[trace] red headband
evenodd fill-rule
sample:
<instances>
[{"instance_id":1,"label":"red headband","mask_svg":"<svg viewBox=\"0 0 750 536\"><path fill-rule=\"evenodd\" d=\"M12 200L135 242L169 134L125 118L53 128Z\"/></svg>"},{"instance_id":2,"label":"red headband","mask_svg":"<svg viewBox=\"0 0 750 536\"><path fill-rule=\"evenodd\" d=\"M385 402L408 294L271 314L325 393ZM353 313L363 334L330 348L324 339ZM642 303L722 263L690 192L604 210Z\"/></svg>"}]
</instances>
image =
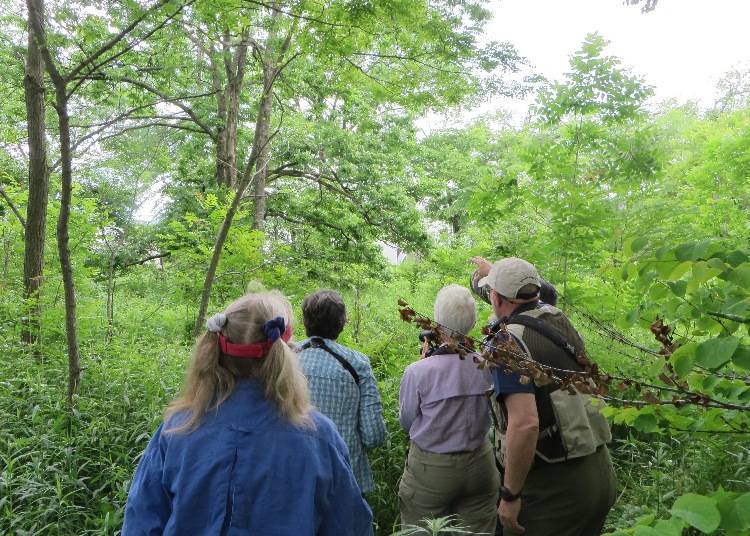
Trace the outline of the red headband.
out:
<instances>
[{"instance_id":1,"label":"red headband","mask_svg":"<svg viewBox=\"0 0 750 536\"><path fill-rule=\"evenodd\" d=\"M260 342L248 344L236 344L228 341L223 334L217 333L221 352L226 355L237 358L263 358L268 352L275 341L268 340ZM292 334L291 326L287 326L280 338L285 342L288 342Z\"/></svg>"}]
</instances>

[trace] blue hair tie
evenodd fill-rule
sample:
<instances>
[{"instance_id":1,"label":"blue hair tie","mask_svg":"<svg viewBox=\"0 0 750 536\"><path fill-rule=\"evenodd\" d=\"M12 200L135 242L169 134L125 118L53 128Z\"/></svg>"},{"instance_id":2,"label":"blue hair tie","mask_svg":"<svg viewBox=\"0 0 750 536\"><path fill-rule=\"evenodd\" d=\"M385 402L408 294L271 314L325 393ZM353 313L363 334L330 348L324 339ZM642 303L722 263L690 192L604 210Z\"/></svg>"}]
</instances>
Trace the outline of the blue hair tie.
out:
<instances>
[{"instance_id":1,"label":"blue hair tie","mask_svg":"<svg viewBox=\"0 0 750 536\"><path fill-rule=\"evenodd\" d=\"M262 330L269 342L273 343L280 338L285 333L286 329L285 321L283 317L277 317L264 323L262 327Z\"/></svg>"}]
</instances>

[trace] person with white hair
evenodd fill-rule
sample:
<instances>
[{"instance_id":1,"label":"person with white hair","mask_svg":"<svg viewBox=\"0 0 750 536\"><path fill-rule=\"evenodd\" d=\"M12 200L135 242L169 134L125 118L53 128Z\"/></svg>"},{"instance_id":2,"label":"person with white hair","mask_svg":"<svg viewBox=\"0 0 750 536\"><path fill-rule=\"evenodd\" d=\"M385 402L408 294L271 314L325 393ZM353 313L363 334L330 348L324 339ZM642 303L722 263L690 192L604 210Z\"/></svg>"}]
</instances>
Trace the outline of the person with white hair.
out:
<instances>
[{"instance_id":1,"label":"person with white hair","mask_svg":"<svg viewBox=\"0 0 750 536\"><path fill-rule=\"evenodd\" d=\"M492 387L489 370L479 370L471 354L462 359L444 343L428 356L408 366L401 381L399 421L410 437L409 453L399 487L401 521L403 526L417 525L421 519L455 515L459 524L473 533L494 534L497 521L496 508L499 485L499 475L495 467L492 447L488 439L490 417L485 392ZM434 304L434 321L459 334L466 335L476 323L476 306L469 290L458 285L450 285L440 290Z\"/></svg>"}]
</instances>

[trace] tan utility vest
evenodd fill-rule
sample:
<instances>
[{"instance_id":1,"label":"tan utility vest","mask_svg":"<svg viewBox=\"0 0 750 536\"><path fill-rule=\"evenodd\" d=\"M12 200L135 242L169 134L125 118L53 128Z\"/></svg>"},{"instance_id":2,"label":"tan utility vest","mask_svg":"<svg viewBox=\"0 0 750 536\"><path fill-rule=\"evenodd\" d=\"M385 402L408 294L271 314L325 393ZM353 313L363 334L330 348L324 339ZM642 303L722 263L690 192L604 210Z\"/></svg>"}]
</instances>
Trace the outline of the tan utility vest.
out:
<instances>
[{"instance_id":1,"label":"tan utility vest","mask_svg":"<svg viewBox=\"0 0 750 536\"><path fill-rule=\"evenodd\" d=\"M572 394L556 385L535 388L535 394L540 430L535 454L547 463L555 463L591 455L600 446L612 440L608 423L600 411L603 401L595 400L589 395L576 392ZM519 340L523 349L531 358L540 363L562 369L580 371L581 367L570 355L543 335L527 326L509 323L507 330ZM554 306L544 305L536 309L525 311L519 314L535 317L547 322L561 333L567 342L579 349L584 348L582 339L565 315ZM500 426L498 460L503 464L505 431L507 427L507 412L502 400L499 404Z\"/></svg>"}]
</instances>

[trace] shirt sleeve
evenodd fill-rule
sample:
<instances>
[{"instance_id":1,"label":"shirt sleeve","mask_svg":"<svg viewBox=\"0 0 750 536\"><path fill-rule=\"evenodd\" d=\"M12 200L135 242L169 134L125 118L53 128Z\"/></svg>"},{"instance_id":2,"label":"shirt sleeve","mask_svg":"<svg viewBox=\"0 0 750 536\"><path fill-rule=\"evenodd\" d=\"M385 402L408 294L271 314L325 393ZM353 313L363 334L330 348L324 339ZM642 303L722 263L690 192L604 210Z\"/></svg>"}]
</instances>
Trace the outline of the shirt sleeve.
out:
<instances>
[{"instance_id":1,"label":"shirt sleeve","mask_svg":"<svg viewBox=\"0 0 750 536\"><path fill-rule=\"evenodd\" d=\"M371 367L368 362L365 373L362 377L359 385L360 395L359 422L359 432L363 443L366 448L372 448L376 447L384 442L386 433L381 400L376 381Z\"/></svg>"},{"instance_id":2,"label":"shirt sleeve","mask_svg":"<svg viewBox=\"0 0 750 536\"><path fill-rule=\"evenodd\" d=\"M529 393L533 394L535 390L533 383L530 381L525 384L521 383L521 378L519 372L512 372L500 365L492 370L495 394L496 398L500 399L502 395L518 393Z\"/></svg>"},{"instance_id":3,"label":"shirt sleeve","mask_svg":"<svg viewBox=\"0 0 750 536\"><path fill-rule=\"evenodd\" d=\"M490 295L490 290L491 290L489 285L481 286L480 287L478 283L481 278L479 272L479 270L475 270L472 274L471 279L471 287L474 293L479 297L486 303L491 304Z\"/></svg>"},{"instance_id":4,"label":"shirt sleeve","mask_svg":"<svg viewBox=\"0 0 750 536\"><path fill-rule=\"evenodd\" d=\"M164 458L160 443L163 424L159 427L150 441L139 463L131 484L126 504L124 523L121 535L126 536L156 535L162 534L171 513L171 500L167 491L164 487L162 481Z\"/></svg>"},{"instance_id":5,"label":"shirt sleeve","mask_svg":"<svg viewBox=\"0 0 750 536\"><path fill-rule=\"evenodd\" d=\"M418 389L416 379L410 368L407 367L401 380L399 396L399 421L402 427L408 434L414 421L419 415L420 410Z\"/></svg>"},{"instance_id":6,"label":"shirt sleeve","mask_svg":"<svg viewBox=\"0 0 750 536\"><path fill-rule=\"evenodd\" d=\"M373 532L372 522L373 518L372 511L364 499L351 469L346 452L346 446L338 434L334 434L334 442L332 466L333 473L325 511L321 513L321 522L315 536L339 536L344 535L371 536Z\"/></svg>"}]
</instances>

